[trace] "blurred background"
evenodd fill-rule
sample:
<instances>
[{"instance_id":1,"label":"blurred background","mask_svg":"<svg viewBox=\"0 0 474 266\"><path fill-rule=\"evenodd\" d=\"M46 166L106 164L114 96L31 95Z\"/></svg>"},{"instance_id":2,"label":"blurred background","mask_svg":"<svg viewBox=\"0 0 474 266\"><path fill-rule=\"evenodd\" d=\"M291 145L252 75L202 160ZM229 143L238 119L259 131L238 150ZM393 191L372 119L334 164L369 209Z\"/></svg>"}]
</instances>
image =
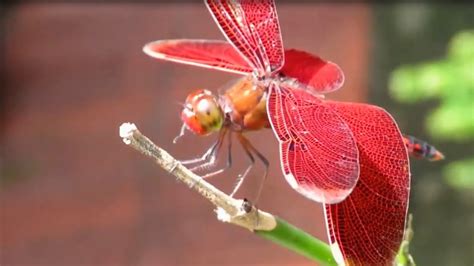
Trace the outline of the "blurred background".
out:
<instances>
[{"instance_id":1,"label":"blurred background","mask_svg":"<svg viewBox=\"0 0 474 266\"><path fill-rule=\"evenodd\" d=\"M200 138L187 134L176 146L171 143L180 130L180 104L192 89L207 88L216 92L235 75L153 60L141 52L144 43L159 39L184 38L223 39L203 5L190 3L134 4L18 3L1 8L3 52L1 99L1 206L0 265L313 265L308 260L236 227L218 222L210 204L176 181L144 156L124 145L118 135L118 128L122 122L135 122L142 132L179 159L198 157L209 145L214 137ZM386 108L397 120L402 131L427 140L445 153L447 160L437 163L412 160L412 191L409 212L413 213L415 235L410 249L418 265L474 265L474 69L473 4L432 4L428 2L412 4L317 4L284 2L277 5L285 46L305 50L338 63L346 74L345 87L328 98L344 101L369 102ZM277 144L271 131L249 133L250 138L271 162L271 172L259 203L260 207L284 218L323 240L327 239L321 206L305 199L290 188L281 174ZM210 181L229 192L236 177L248 165L243 150L235 148L233 169ZM262 171L262 166L256 166L239 196L253 198Z\"/></svg>"}]
</instances>

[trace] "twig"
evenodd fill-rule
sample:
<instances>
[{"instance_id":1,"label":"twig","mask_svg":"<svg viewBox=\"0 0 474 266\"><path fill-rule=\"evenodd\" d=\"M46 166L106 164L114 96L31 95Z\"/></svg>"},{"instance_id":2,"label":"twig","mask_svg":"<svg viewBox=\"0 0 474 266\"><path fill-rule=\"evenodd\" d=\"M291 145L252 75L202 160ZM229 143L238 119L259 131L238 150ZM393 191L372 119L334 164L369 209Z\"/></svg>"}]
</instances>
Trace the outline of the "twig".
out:
<instances>
[{"instance_id":1,"label":"twig","mask_svg":"<svg viewBox=\"0 0 474 266\"><path fill-rule=\"evenodd\" d=\"M219 220L241 226L252 231L257 230L273 230L277 224L274 216L263 211L259 210L252 206L248 206L248 201L234 199L218 189L185 167L177 160L164 150L158 147L150 140L145 136L141 134L134 124L124 123L120 128L120 134L125 144L129 145L142 153L155 159L156 163L165 170L173 175L180 181L187 185L192 189L196 191L217 207L217 212Z\"/></svg>"},{"instance_id":2,"label":"twig","mask_svg":"<svg viewBox=\"0 0 474 266\"><path fill-rule=\"evenodd\" d=\"M235 199L221 191L185 167L168 153L157 146L145 136L141 134L135 125L131 123L123 123L120 128L120 135L123 139L124 143L134 148L144 154L155 159L156 163L168 172L210 201L216 207L217 217L219 220L240 226L255 232L259 235L294 251L311 259L327 265L337 265L332 256L329 246L321 240L315 238L298 228L293 226L269 213L265 212L250 205L248 201Z\"/></svg>"}]
</instances>

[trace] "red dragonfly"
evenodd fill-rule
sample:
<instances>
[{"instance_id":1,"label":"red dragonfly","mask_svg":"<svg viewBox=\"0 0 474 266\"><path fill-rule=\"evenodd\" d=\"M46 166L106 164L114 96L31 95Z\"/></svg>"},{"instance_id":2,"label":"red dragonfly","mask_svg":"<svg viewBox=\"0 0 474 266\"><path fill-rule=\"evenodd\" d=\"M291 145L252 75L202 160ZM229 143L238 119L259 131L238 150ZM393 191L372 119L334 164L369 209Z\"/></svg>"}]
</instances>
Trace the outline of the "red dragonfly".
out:
<instances>
[{"instance_id":1,"label":"red dragonfly","mask_svg":"<svg viewBox=\"0 0 474 266\"><path fill-rule=\"evenodd\" d=\"M236 191L251 168L256 157L268 167L268 160L244 137L243 132L271 128L279 141L281 166L285 178L295 190L310 199L324 204L326 221L332 252L339 265L391 265L403 237L410 187L410 177L408 155L404 140L393 118L382 108L366 104L338 102L325 100L323 94L340 89L344 80L343 72L336 64L302 51L284 49L275 4L272 0L206 0L205 4L227 40L198 40L184 39L155 41L144 46L144 52L154 58L239 74L244 76L229 86L223 94L217 97L207 90L197 90L187 97L181 117L184 121L180 137L186 129L198 135L208 135L218 131L219 138L202 157L182 162L189 164L198 163L197 170L215 165L216 155L224 143L226 135L229 136L228 167L231 162L230 151L231 135L235 135L249 157L252 163L241 176L232 194ZM222 172L225 168L205 175L209 176Z\"/></svg>"}]
</instances>

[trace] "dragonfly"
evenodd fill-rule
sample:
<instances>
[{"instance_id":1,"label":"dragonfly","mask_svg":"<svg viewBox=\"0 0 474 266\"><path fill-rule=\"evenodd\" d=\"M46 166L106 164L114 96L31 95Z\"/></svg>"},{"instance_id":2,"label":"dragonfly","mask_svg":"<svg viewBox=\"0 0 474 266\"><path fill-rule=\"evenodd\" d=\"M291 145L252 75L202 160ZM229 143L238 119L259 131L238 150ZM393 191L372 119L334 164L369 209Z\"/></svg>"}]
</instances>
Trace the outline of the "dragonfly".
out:
<instances>
[{"instance_id":1,"label":"dragonfly","mask_svg":"<svg viewBox=\"0 0 474 266\"><path fill-rule=\"evenodd\" d=\"M257 158L265 165L264 181L267 175L269 162L245 136L245 132L271 129L279 142L280 160L283 175L292 188L309 199L323 204L330 245L334 257L339 265L391 265L403 237L410 189L410 177L408 147L415 145L414 139L402 135L394 119L382 108L367 104L325 100L325 94L339 89L344 84L344 73L337 64L301 50L284 48L275 3L271 0L205 0L204 3L226 40L182 39L154 41L145 45L143 51L153 58L238 74L240 78L228 85L223 93L215 95L208 90L201 89L193 91L187 96L181 115L183 123L179 137L189 130L200 137L218 133L217 141L200 157L182 162L186 164L197 164L195 170L215 166L217 154L227 139L228 153L226 166L204 176L212 176L225 170L232 162L231 155L232 135L236 137L250 159L251 163L240 176L232 195L236 192Z\"/></svg>"}]
</instances>

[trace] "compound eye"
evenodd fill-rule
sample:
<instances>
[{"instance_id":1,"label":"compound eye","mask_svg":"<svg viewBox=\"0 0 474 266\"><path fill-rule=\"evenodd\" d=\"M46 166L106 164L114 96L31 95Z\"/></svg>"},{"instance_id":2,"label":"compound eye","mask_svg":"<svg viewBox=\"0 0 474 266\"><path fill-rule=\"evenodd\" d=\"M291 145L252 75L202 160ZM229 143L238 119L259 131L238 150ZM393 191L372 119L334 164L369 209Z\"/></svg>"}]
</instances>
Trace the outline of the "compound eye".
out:
<instances>
[{"instance_id":1,"label":"compound eye","mask_svg":"<svg viewBox=\"0 0 474 266\"><path fill-rule=\"evenodd\" d=\"M220 107L216 101L213 96L208 97L203 97L197 104L195 110L196 115L198 118L202 126L206 128L209 131L217 131L221 128L223 121L223 113Z\"/></svg>"},{"instance_id":2,"label":"compound eye","mask_svg":"<svg viewBox=\"0 0 474 266\"><path fill-rule=\"evenodd\" d=\"M181 117L189 130L199 135L205 135L220 130L223 124L224 116L220 106L215 98L210 91L204 90L198 90L188 95L185 106L182 112Z\"/></svg>"},{"instance_id":3,"label":"compound eye","mask_svg":"<svg viewBox=\"0 0 474 266\"><path fill-rule=\"evenodd\" d=\"M207 99L203 99L197 103L196 113L202 114L208 116L212 116L210 115L215 114L217 109L219 109L219 106L212 100Z\"/></svg>"},{"instance_id":4,"label":"compound eye","mask_svg":"<svg viewBox=\"0 0 474 266\"><path fill-rule=\"evenodd\" d=\"M196 115L192 109L186 107L182 110L181 115L181 119L186 126L186 128L196 134L201 135L202 135L206 133L204 128L199 121L199 120Z\"/></svg>"}]
</instances>

